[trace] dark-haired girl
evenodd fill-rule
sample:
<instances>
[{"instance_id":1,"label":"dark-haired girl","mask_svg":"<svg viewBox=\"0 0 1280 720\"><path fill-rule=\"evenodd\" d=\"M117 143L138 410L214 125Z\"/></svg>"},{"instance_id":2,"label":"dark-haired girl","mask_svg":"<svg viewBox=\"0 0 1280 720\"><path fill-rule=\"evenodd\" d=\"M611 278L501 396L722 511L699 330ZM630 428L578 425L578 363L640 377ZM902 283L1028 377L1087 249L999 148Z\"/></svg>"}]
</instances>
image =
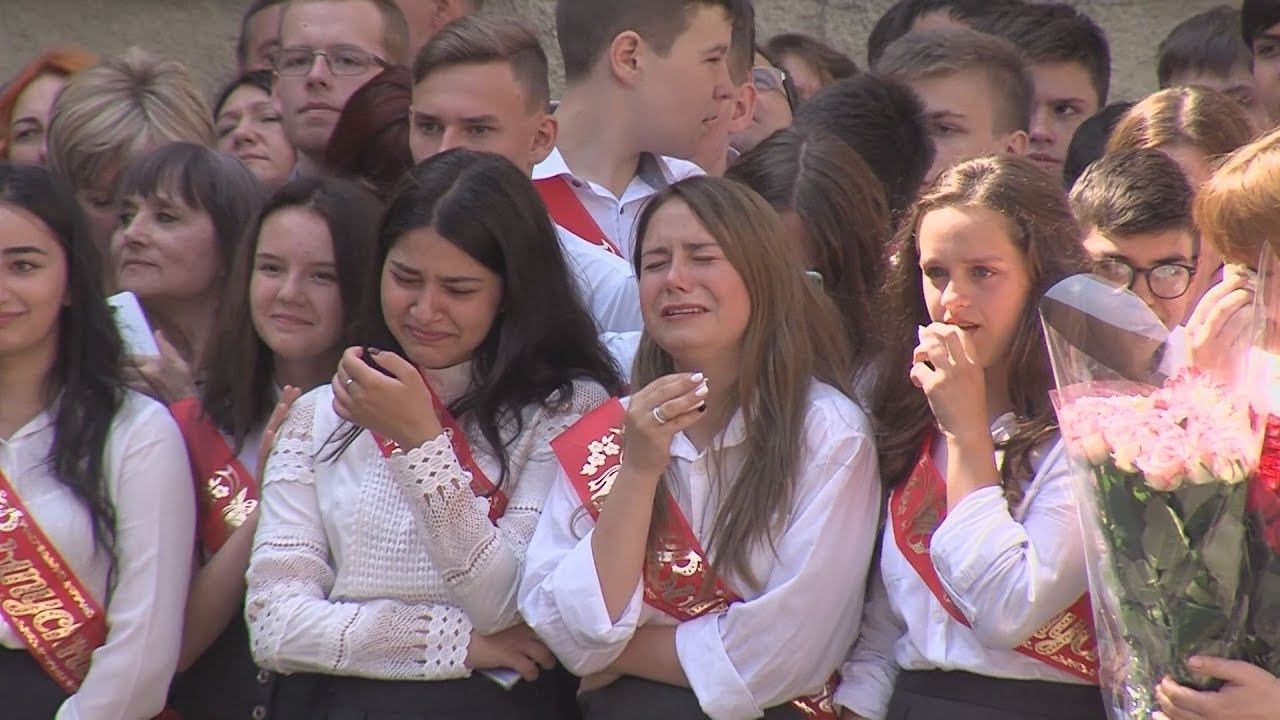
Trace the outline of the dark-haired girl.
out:
<instances>
[{"instance_id":1,"label":"dark-haired girl","mask_svg":"<svg viewBox=\"0 0 1280 720\"><path fill-rule=\"evenodd\" d=\"M903 221L887 291L887 349L875 390L880 469L891 490L878 575L872 581L860 637L845 668L836 699L850 717L901 720L1085 720L1105 717L1096 679L1097 659L1088 604L1083 541L1049 392L1053 380L1038 314L1039 299L1055 282L1086 267L1079 234L1058 179L1015 156L993 156L964 162L945 172Z\"/></svg>"},{"instance_id":2,"label":"dark-haired girl","mask_svg":"<svg viewBox=\"0 0 1280 720\"><path fill-rule=\"evenodd\" d=\"M247 718L268 705L271 675L253 666L243 616L244 582L257 515L261 453L298 393L328 383L343 348L357 341L359 313L354 310L375 288L374 248L381 205L367 192L347 180L309 178L292 181L272 196L255 224L252 241L241 245L232 264L225 302L216 321L206 363L207 373L200 395L183 398L170 406L186 438L196 477L201 567L193 579L179 669L184 671L175 682L172 701L185 720Z\"/></svg>"},{"instance_id":3,"label":"dark-haired girl","mask_svg":"<svg viewBox=\"0 0 1280 720\"><path fill-rule=\"evenodd\" d=\"M164 708L167 687L177 661L190 568L194 502L182 437L164 407L125 388L122 376L123 350L103 294L100 260L74 197L40 168L0 165L0 600L0 712L6 719L151 718Z\"/></svg>"},{"instance_id":4,"label":"dark-haired girl","mask_svg":"<svg viewBox=\"0 0 1280 720\"><path fill-rule=\"evenodd\" d=\"M519 619L515 597L528 543L557 470L549 440L620 388L615 369L596 340L593 320L579 305L549 218L527 176L504 158L454 149L419 165L391 204L380 229L381 291L373 311L384 337L346 350L329 385L298 400L266 465L260 518L250 563L246 612L255 660L282 674L271 715L278 718L416 718L455 717L560 718L564 714L551 654ZM513 669L524 678L508 691L480 670Z\"/></svg>"}]
</instances>

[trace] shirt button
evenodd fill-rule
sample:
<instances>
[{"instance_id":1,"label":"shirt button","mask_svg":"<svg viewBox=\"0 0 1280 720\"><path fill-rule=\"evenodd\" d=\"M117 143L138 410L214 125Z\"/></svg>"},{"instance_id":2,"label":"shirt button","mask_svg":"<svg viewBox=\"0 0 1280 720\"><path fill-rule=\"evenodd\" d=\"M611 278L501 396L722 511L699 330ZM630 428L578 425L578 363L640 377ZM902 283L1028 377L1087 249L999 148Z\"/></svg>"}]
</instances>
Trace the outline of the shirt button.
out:
<instances>
[{"instance_id":1,"label":"shirt button","mask_svg":"<svg viewBox=\"0 0 1280 720\"><path fill-rule=\"evenodd\" d=\"M271 678L271 674L269 671L260 669L257 674L256 678L257 682L261 685L265 685L269 683Z\"/></svg>"},{"instance_id":2,"label":"shirt button","mask_svg":"<svg viewBox=\"0 0 1280 720\"><path fill-rule=\"evenodd\" d=\"M265 720L267 713L265 706L259 705L252 708L251 716L253 720Z\"/></svg>"}]
</instances>

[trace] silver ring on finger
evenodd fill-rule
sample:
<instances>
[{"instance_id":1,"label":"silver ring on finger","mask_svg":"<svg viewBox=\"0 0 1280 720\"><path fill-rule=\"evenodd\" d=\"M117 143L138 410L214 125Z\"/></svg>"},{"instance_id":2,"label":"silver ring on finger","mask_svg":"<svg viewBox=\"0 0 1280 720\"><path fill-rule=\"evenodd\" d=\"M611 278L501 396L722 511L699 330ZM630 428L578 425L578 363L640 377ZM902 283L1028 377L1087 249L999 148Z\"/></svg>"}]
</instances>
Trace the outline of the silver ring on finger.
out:
<instances>
[{"instance_id":1,"label":"silver ring on finger","mask_svg":"<svg viewBox=\"0 0 1280 720\"><path fill-rule=\"evenodd\" d=\"M344 387L349 387L355 382L355 378L347 378L344 382Z\"/></svg>"},{"instance_id":2,"label":"silver ring on finger","mask_svg":"<svg viewBox=\"0 0 1280 720\"><path fill-rule=\"evenodd\" d=\"M660 425L665 425L668 421L668 419L662 411L661 405L658 405L653 408L651 413L655 421Z\"/></svg>"}]
</instances>

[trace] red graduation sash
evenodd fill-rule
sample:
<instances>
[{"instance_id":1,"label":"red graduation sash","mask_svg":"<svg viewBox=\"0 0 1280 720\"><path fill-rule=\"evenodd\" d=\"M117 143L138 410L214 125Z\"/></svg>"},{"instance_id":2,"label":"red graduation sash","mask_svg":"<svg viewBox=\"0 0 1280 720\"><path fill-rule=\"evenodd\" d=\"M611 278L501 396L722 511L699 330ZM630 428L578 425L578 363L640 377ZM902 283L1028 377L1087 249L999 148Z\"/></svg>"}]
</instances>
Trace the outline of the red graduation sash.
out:
<instances>
[{"instance_id":1,"label":"red graduation sash","mask_svg":"<svg viewBox=\"0 0 1280 720\"><path fill-rule=\"evenodd\" d=\"M0 471L0 616L22 636L31 655L45 672L68 693L76 693L89 670L92 653L106 641L107 629L104 610L75 574L29 513L7 478Z\"/></svg>"},{"instance_id":2,"label":"red graduation sash","mask_svg":"<svg viewBox=\"0 0 1280 720\"><path fill-rule=\"evenodd\" d=\"M624 257L617 247L608 237L586 209L570 184L562 175L533 181L536 188L555 222L589 243L599 247L619 257Z\"/></svg>"},{"instance_id":3,"label":"red graduation sash","mask_svg":"<svg viewBox=\"0 0 1280 720\"><path fill-rule=\"evenodd\" d=\"M946 515L946 485L931 456L933 438L931 433L926 439L915 467L908 479L893 490L890 497L890 518L897 547L948 614L955 620L966 627L972 626L945 590L930 557L931 537ZM1089 595L1085 594L1063 612L1036 631L1014 650L1094 684L1098 683L1099 658L1096 649L1096 637Z\"/></svg>"},{"instance_id":4,"label":"red graduation sash","mask_svg":"<svg viewBox=\"0 0 1280 720\"><path fill-rule=\"evenodd\" d=\"M647 604L683 622L706 615L723 612L743 599L715 575L711 593L702 593L710 568L704 551L675 500L666 492L666 524L653 534L655 539L647 550L644 571L644 597ZM622 434L625 409L615 397L582 418L552 441L552 446L562 467L592 520L596 521L622 465ZM832 697L838 680L834 675L819 694L790 702L807 717L834 720L838 717Z\"/></svg>"},{"instance_id":5,"label":"red graduation sash","mask_svg":"<svg viewBox=\"0 0 1280 720\"><path fill-rule=\"evenodd\" d=\"M257 485L250 471L243 466L214 424L205 414L197 398L189 397L172 404L169 409L178 425L186 444L195 481L195 491L197 499L197 527L200 541L207 553L211 555L217 552L258 506L259 498Z\"/></svg>"},{"instance_id":6,"label":"red graduation sash","mask_svg":"<svg viewBox=\"0 0 1280 720\"><path fill-rule=\"evenodd\" d=\"M489 518L494 524L503 516L509 499L487 476L476 462L462 429L457 421L440 401L433 390L428 386L428 390L433 407L461 467L470 475L472 492L478 497L487 498L490 507ZM384 458L388 458L400 447L396 442L376 434L372 434Z\"/></svg>"}]
</instances>

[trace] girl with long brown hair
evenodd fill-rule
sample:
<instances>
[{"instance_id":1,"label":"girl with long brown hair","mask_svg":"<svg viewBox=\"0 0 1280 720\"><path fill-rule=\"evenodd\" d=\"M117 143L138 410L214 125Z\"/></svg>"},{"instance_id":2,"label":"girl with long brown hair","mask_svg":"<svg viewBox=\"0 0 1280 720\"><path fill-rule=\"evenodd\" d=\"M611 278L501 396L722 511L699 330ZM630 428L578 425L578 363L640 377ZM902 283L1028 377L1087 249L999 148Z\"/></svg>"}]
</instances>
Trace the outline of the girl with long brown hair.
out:
<instances>
[{"instance_id":1,"label":"girl with long brown hair","mask_svg":"<svg viewBox=\"0 0 1280 720\"><path fill-rule=\"evenodd\" d=\"M1102 718L1102 703L1091 673L1091 633L1083 545L1049 392L1053 379L1038 315L1038 300L1051 285L1085 266L1080 235L1059 182L1022 157L992 156L964 162L946 171L903 221L886 289L886 351L873 402L882 475L891 491L878 576L872 581L860 638L843 670L837 701L850 717L964 720L968 718ZM1050 623L1065 641L1053 653L1027 642Z\"/></svg>"},{"instance_id":2,"label":"girl with long brown hair","mask_svg":"<svg viewBox=\"0 0 1280 720\"><path fill-rule=\"evenodd\" d=\"M633 396L592 413L553 442L563 474L553 488L529 551L520 604L522 615L569 669L585 677L579 696L587 718L654 717L793 717L831 705L820 695L856 632L874 540L879 491L868 419L847 394L849 372L843 327L830 301L805 277L799 253L766 201L735 181L697 177L664 189L640 215L635 256L645 328L633 369Z\"/></svg>"}]
</instances>

